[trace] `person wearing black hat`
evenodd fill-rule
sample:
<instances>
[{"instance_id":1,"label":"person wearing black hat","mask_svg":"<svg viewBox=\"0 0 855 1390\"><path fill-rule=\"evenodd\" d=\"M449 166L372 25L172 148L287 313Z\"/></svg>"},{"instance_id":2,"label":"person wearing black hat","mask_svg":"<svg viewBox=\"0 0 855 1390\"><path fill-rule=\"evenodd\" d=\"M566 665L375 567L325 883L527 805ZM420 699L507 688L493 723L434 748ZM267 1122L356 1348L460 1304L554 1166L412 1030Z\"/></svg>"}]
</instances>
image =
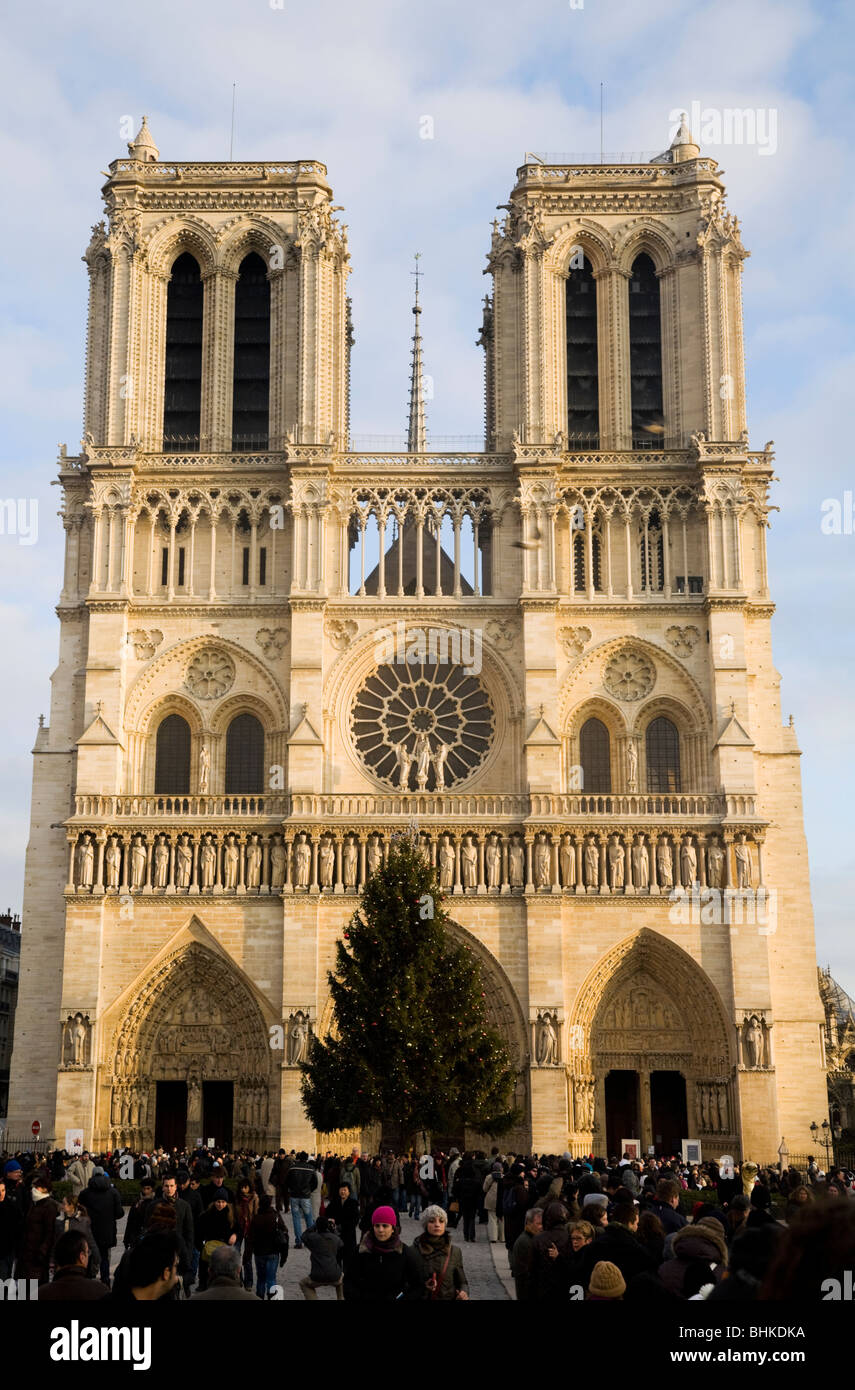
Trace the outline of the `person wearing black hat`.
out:
<instances>
[{"instance_id":1,"label":"person wearing black hat","mask_svg":"<svg viewBox=\"0 0 855 1390\"><path fill-rule=\"evenodd\" d=\"M215 1160L211 1174L211 1181L201 1189L202 1198L205 1209L222 1193L230 1206L234 1203L234 1194L225 1183L225 1171L221 1162Z\"/></svg>"},{"instance_id":2,"label":"person wearing black hat","mask_svg":"<svg viewBox=\"0 0 855 1390\"><path fill-rule=\"evenodd\" d=\"M123 1243L126 1249L133 1248L138 1241L145 1226L148 1215L155 1198L155 1186L152 1178L143 1178L140 1182L139 1197L129 1210L123 1239Z\"/></svg>"},{"instance_id":3,"label":"person wearing black hat","mask_svg":"<svg viewBox=\"0 0 855 1390\"><path fill-rule=\"evenodd\" d=\"M11 1278L23 1220L19 1203L8 1193L5 1173L0 1179L0 1280Z\"/></svg>"}]
</instances>

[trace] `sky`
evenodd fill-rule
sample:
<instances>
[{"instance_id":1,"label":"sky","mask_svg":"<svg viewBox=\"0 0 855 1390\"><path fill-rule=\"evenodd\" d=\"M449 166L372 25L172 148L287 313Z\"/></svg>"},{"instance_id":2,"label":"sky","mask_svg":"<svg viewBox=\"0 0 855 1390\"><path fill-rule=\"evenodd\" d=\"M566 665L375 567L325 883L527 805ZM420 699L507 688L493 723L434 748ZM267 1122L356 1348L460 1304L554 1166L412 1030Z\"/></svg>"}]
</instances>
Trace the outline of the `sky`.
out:
<instances>
[{"instance_id":1,"label":"sky","mask_svg":"<svg viewBox=\"0 0 855 1390\"><path fill-rule=\"evenodd\" d=\"M855 216L851 119L853 111L853 12L842 3L628 0L467 0L419 6L373 0L354 6L339 0L208 0L204 6L149 0L143 10L50 1L8 12L0 37L4 79L0 143L7 193L0 231L0 397L0 502L24 497L27 524L38 507L38 534L0 534L0 622L6 666L0 701L5 738L0 749L0 906L20 911L34 738L59 650L56 605L63 571L55 460L59 440L76 453L81 433L87 275L80 259L101 209L102 170L125 153L127 119L135 130L144 111L164 160L227 159L235 83L235 159L322 159L349 230L355 332L351 424L356 436L399 435L406 427L413 252L421 252L425 370L434 380L427 421L431 437L480 435L483 425L482 351L477 345L490 225L528 151L588 152L600 147L600 87L603 83L606 151L666 149L677 110L700 111L702 152L718 160L749 251L743 278L751 444L775 439L777 475L769 550L775 664L782 676L783 719L792 712L799 738L819 958L855 996L854 873L849 768L855 767L850 610L855 524L845 534L846 492L855 490L850 457ZM760 112L756 143L734 144L717 115L728 109ZM840 535L821 531L824 504L836 499L845 515Z\"/></svg>"}]
</instances>

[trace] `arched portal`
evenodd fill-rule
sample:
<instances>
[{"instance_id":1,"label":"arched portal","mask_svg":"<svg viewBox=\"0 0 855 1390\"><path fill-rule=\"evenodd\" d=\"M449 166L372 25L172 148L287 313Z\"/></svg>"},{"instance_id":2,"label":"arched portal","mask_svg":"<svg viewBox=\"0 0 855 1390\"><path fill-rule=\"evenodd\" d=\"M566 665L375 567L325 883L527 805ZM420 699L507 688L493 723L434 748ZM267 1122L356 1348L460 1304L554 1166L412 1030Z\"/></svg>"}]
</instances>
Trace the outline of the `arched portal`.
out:
<instances>
[{"instance_id":1,"label":"arched portal","mask_svg":"<svg viewBox=\"0 0 855 1390\"><path fill-rule=\"evenodd\" d=\"M110 1145L147 1149L156 1143L193 1147L197 1139L214 1138L218 1146L266 1145L278 1139L278 1101L273 1093L268 1024L259 1000L244 975L222 956L197 941L179 947L149 971L121 1007L100 1075L98 1131Z\"/></svg>"},{"instance_id":2,"label":"arched portal","mask_svg":"<svg viewBox=\"0 0 855 1390\"><path fill-rule=\"evenodd\" d=\"M569 1074L571 1139L577 1149L592 1147L596 1153L617 1154L622 1139L637 1138L643 1154L652 1145L659 1153L678 1151L681 1139L700 1138L704 1146L735 1152L739 1128L736 1110L735 1064L724 1010L713 982L688 954L662 935L645 928L616 946L596 966L581 989L571 1017Z\"/></svg>"}]
</instances>

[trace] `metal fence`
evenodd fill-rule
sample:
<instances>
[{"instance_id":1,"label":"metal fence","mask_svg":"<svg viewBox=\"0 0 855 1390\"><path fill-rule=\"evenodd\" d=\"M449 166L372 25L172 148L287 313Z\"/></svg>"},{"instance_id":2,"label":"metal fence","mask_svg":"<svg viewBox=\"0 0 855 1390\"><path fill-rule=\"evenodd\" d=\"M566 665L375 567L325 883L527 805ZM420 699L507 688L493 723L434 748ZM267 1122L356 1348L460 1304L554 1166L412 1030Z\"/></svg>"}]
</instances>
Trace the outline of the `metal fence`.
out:
<instances>
[{"instance_id":1,"label":"metal fence","mask_svg":"<svg viewBox=\"0 0 855 1390\"><path fill-rule=\"evenodd\" d=\"M7 1158L13 1154L27 1152L39 1156L51 1154L57 1147L54 1141L46 1139L34 1139L31 1134L24 1137L11 1136L0 1130L0 1156Z\"/></svg>"}]
</instances>

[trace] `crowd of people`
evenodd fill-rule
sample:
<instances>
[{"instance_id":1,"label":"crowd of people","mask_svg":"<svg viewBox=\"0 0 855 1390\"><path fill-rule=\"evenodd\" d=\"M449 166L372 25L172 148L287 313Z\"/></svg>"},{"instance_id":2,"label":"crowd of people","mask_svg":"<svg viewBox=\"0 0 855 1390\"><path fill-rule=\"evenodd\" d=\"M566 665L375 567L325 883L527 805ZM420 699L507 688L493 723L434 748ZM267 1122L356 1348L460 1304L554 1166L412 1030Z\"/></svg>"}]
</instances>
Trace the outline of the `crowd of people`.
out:
<instances>
[{"instance_id":1,"label":"crowd of people","mask_svg":"<svg viewBox=\"0 0 855 1390\"><path fill-rule=\"evenodd\" d=\"M308 1267L298 1286L307 1300L326 1287L343 1301L468 1300L465 1246L480 1239L496 1247L495 1267L508 1269L518 1301L549 1303L574 1301L822 1299L855 1265L855 1173L844 1168L762 1169L747 1163L726 1176L714 1162L691 1165L674 1156L639 1160L511 1155L494 1146L491 1152L348 1154L264 1153L158 1150L150 1154L12 1155L0 1160L0 1280L30 1281L40 1300L145 1299L256 1300L282 1297L277 1276L292 1247L308 1252ZM137 1191L126 1214L117 1183L132 1176ZM421 1223L409 1244L402 1238L402 1216Z\"/></svg>"}]
</instances>

